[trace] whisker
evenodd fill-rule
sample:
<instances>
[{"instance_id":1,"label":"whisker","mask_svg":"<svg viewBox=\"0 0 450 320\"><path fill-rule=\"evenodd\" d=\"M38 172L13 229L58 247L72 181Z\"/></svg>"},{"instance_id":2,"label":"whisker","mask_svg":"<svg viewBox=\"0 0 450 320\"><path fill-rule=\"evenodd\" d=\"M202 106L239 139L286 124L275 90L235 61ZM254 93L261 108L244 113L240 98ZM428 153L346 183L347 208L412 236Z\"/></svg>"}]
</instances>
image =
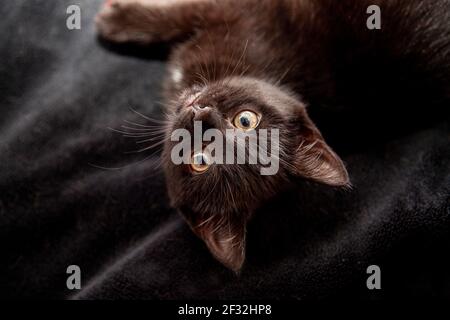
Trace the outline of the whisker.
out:
<instances>
[{"instance_id":1,"label":"whisker","mask_svg":"<svg viewBox=\"0 0 450 320\"><path fill-rule=\"evenodd\" d=\"M216 81L217 75L217 57L216 48L211 38L211 35L209 29L207 28L206 30L209 41L211 46L212 46L213 52L213 81Z\"/></svg>"},{"instance_id":2,"label":"whisker","mask_svg":"<svg viewBox=\"0 0 450 320\"><path fill-rule=\"evenodd\" d=\"M287 68L285 72L284 72L276 83L276 85L280 85L281 83L284 79L294 67L295 65L295 63L294 63L289 67Z\"/></svg>"},{"instance_id":3,"label":"whisker","mask_svg":"<svg viewBox=\"0 0 450 320\"><path fill-rule=\"evenodd\" d=\"M121 128L132 131L128 133L162 133L166 131L165 129L152 129L134 128L122 125Z\"/></svg>"},{"instance_id":4,"label":"whisker","mask_svg":"<svg viewBox=\"0 0 450 320\"><path fill-rule=\"evenodd\" d=\"M136 162L130 163L126 165L119 167L106 167L90 163L87 164L95 168L107 171L119 171L127 168L131 166L140 164L154 157L157 158L154 160L157 160L158 166L161 165L161 162L159 157L155 157L154 153L150 155Z\"/></svg>"},{"instance_id":5,"label":"whisker","mask_svg":"<svg viewBox=\"0 0 450 320\"><path fill-rule=\"evenodd\" d=\"M108 129L114 132L119 133L126 137L138 137L136 138L143 137L148 137L153 136L158 134L162 134L163 132L160 133L156 132L148 133L134 133L120 130L108 127Z\"/></svg>"},{"instance_id":6,"label":"whisker","mask_svg":"<svg viewBox=\"0 0 450 320\"><path fill-rule=\"evenodd\" d=\"M152 149L165 143L166 141L166 139L163 140L142 149L139 149L139 150L124 152L128 154L131 153L139 153Z\"/></svg>"},{"instance_id":7,"label":"whisker","mask_svg":"<svg viewBox=\"0 0 450 320\"><path fill-rule=\"evenodd\" d=\"M149 117L149 116L144 115L130 106L129 109L133 112L145 119L152 122L156 123L167 124L167 121L154 119Z\"/></svg>"},{"instance_id":8,"label":"whisker","mask_svg":"<svg viewBox=\"0 0 450 320\"><path fill-rule=\"evenodd\" d=\"M232 76L240 66L243 61L245 55L248 47L249 40L247 39L242 53L239 59L237 64L235 66L232 72L231 73Z\"/></svg>"},{"instance_id":9,"label":"whisker","mask_svg":"<svg viewBox=\"0 0 450 320\"><path fill-rule=\"evenodd\" d=\"M160 136L159 136L144 140L138 141L135 143L140 144L148 142L151 142L157 140L162 139L166 136L164 135Z\"/></svg>"},{"instance_id":10,"label":"whisker","mask_svg":"<svg viewBox=\"0 0 450 320\"><path fill-rule=\"evenodd\" d=\"M88 163L88 165L98 169L109 171L118 171L123 169L127 166L121 167L114 167L110 168L97 165L90 163Z\"/></svg>"},{"instance_id":11,"label":"whisker","mask_svg":"<svg viewBox=\"0 0 450 320\"><path fill-rule=\"evenodd\" d=\"M138 127L152 129L156 128L160 128L163 126L153 126L145 125L137 123L131 122L133 121L125 120L124 121L124 122L130 125L133 125Z\"/></svg>"},{"instance_id":12,"label":"whisker","mask_svg":"<svg viewBox=\"0 0 450 320\"><path fill-rule=\"evenodd\" d=\"M199 55L200 53L202 58L203 58L202 51L203 53L203 50L197 43L196 47L199 51ZM206 73L203 68L203 63L201 63L199 64L200 70L206 77Z\"/></svg>"}]
</instances>

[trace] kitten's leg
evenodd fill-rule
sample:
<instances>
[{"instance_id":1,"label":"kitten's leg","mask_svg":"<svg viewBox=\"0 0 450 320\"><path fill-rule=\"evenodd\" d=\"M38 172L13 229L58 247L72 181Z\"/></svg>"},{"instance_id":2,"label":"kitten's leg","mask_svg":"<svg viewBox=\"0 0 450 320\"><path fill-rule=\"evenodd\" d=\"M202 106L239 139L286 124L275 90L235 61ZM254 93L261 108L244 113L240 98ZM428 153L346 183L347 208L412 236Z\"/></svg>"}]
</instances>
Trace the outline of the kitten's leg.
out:
<instances>
[{"instance_id":1,"label":"kitten's leg","mask_svg":"<svg viewBox=\"0 0 450 320\"><path fill-rule=\"evenodd\" d=\"M226 19L219 8L219 3L215 0L107 0L96 18L96 22L99 34L105 39L116 42L134 42L145 43L169 41L190 33L199 28L212 24L223 23Z\"/></svg>"}]
</instances>

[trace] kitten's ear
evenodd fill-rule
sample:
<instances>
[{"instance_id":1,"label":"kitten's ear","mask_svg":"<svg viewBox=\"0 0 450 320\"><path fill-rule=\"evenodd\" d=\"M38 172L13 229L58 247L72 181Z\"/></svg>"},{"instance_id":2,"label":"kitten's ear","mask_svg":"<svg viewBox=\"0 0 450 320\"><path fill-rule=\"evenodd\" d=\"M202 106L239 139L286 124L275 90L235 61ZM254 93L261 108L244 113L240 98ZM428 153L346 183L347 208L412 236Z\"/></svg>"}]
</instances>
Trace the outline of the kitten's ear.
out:
<instances>
[{"instance_id":1,"label":"kitten's ear","mask_svg":"<svg viewBox=\"0 0 450 320\"><path fill-rule=\"evenodd\" d=\"M214 216L206 217L203 219L197 219L195 214L185 214L183 211L183 214L195 234L203 240L214 257L228 268L238 273L242 267L245 259L245 244L246 222L244 219L237 217L220 217Z\"/></svg>"},{"instance_id":2,"label":"kitten's ear","mask_svg":"<svg viewBox=\"0 0 450 320\"><path fill-rule=\"evenodd\" d=\"M318 129L309 118L306 114L304 114L300 130L300 139L294 157L295 174L301 176L314 180L318 182L333 186L350 186L350 181L347 171L342 161L336 153L327 145Z\"/></svg>"}]
</instances>

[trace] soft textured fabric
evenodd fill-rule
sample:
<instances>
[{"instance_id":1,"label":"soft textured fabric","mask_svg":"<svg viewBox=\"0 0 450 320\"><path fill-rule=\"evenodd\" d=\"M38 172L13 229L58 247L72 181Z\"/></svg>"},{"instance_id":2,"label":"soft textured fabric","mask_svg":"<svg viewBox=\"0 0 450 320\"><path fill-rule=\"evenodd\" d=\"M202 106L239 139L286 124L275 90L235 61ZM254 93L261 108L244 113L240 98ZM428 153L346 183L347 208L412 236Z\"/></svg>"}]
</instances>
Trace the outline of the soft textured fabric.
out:
<instances>
[{"instance_id":1,"label":"soft textured fabric","mask_svg":"<svg viewBox=\"0 0 450 320\"><path fill-rule=\"evenodd\" d=\"M422 111L428 120L398 134L390 133L377 141L375 132L370 142L351 149L352 141L341 141L335 134L330 141L347 147L341 150L353 183L353 190L337 190L301 181L298 190L282 195L258 213L249 226L247 260L241 274L237 276L214 260L202 242L194 236L185 223L169 206L157 152L127 153L139 148L133 139L127 139L107 128L120 128L124 119L145 123L130 107L154 118L161 118L160 93L164 70L164 58L167 48L138 49L129 47L112 51L96 39L93 18L101 1L83 0L76 1L19 0L0 3L0 58L0 296L4 298L153 299L232 299L259 298L320 299L324 298L393 299L415 296L450 297L450 222L449 205L450 183L450 128L443 115L435 116L424 106ZM66 8L71 4L80 4L82 11L82 29L70 31L66 27ZM71 291L66 288L66 268L70 265L79 265L82 273L82 290ZM373 264L381 266L382 290L369 291L366 286L367 267ZM408 126L408 114L404 114L398 126Z\"/></svg>"}]
</instances>

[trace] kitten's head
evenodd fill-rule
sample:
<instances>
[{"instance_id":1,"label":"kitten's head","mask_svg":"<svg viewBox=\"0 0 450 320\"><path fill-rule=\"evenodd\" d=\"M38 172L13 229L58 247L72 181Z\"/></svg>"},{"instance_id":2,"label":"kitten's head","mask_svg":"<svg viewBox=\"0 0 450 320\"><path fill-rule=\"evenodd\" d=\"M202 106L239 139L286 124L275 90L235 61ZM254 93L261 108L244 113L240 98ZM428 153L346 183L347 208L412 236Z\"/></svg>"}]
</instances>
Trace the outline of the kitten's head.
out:
<instances>
[{"instance_id":1,"label":"kitten's head","mask_svg":"<svg viewBox=\"0 0 450 320\"><path fill-rule=\"evenodd\" d=\"M195 233L203 239L214 256L226 266L236 271L240 270L245 256L245 235L246 225L253 212L266 201L283 190L292 183L294 177L302 177L333 186L345 186L349 184L349 179L343 163L324 141L320 133L307 115L305 107L295 96L276 86L254 79L241 77L229 79L202 87L194 87L184 92L172 108L173 112L170 116L169 137L177 129L185 129L194 136L194 121L201 121L203 133L209 129L219 129L226 137L226 130L234 130L235 133L258 134L262 129L266 129L268 140L267 146L260 149L246 146L245 164L238 164L239 150L235 147L234 164L219 164L211 163L212 155L208 146L209 142L203 144L201 150L196 150L193 145L191 154L183 155L188 160L183 164L175 164L171 154L179 143L168 139L164 147L163 162L171 204L180 211ZM264 150L269 158L277 164L274 174L262 175L262 169L268 167L267 163L249 164L249 154L259 154L257 150ZM227 150L226 144L234 143L238 138L224 139L223 149ZM277 138L273 129L278 129L278 149L272 138Z\"/></svg>"}]
</instances>

